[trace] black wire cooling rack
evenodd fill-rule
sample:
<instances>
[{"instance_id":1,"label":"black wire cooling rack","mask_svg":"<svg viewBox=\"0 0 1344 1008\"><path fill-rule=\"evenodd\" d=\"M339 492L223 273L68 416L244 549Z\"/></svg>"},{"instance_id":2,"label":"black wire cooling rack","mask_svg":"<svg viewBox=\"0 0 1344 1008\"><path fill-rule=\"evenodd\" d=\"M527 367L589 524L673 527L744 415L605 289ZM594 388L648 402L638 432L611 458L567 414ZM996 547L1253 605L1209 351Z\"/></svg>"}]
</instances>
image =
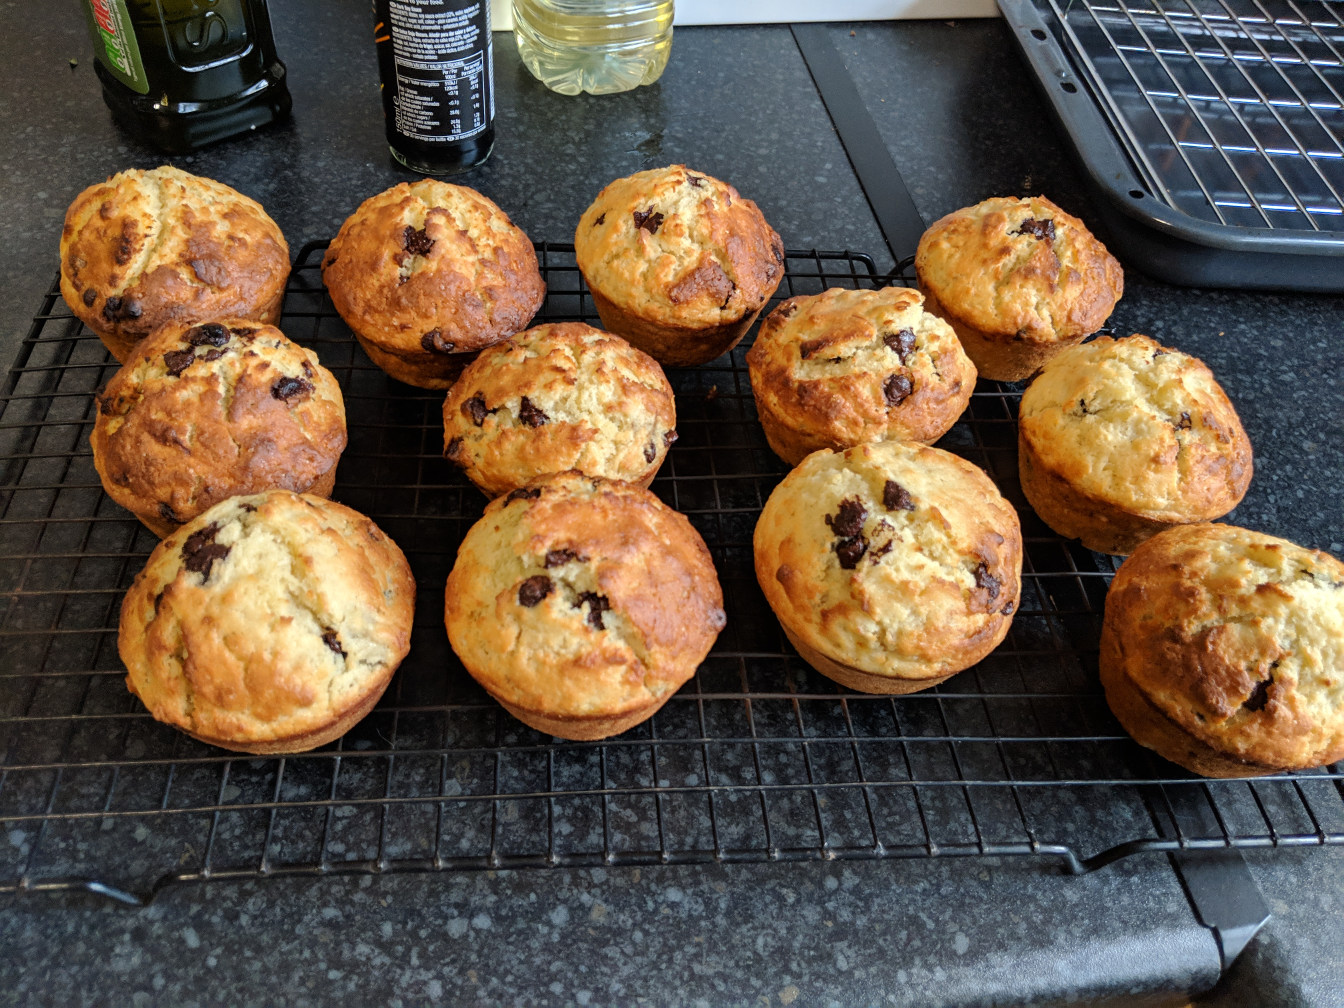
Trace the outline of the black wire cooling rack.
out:
<instances>
[{"instance_id":1,"label":"black wire cooling rack","mask_svg":"<svg viewBox=\"0 0 1344 1008\"><path fill-rule=\"evenodd\" d=\"M1110 716L1095 676L1096 642L1113 562L1058 539L1034 517L1017 488L1015 420L1019 386L981 382L963 419L938 443L983 467L1021 512L1025 541L1023 600L1007 640L988 658L933 690L895 698L851 693L812 671L788 645L754 582L750 538L760 506L787 469L770 453L756 419L741 347L707 366L672 371L680 433L652 489L691 520L710 546L724 590L729 623L695 677L650 721L603 743L565 743L522 726L487 697L456 662L441 621L443 587L461 537L482 512L486 499L442 458L441 395L394 383L368 362L327 300L320 279L321 245L304 248L289 283L282 325L287 335L315 351L344 387L350 436L333 497L371 516L407 553L419 586L411 651L376 710L342 739L315 752L279 758L247 757L212 748L152 720L126 688L115 645L120 599L157 540L103 493L87 447L97 392L117 368L101 344L68 313L52 285L0 400L0 891L82 888L142 902L167 882L285 874L975 855L1039 855L1081 873L1135 852L1344 844L1341 768L1248 781L1198 781L1132 743ZM863 254L790 251L779 296L893 283ZM549 294L537 321L597 319L567 245L538 246Z\"/></svg>"}]
</instances>

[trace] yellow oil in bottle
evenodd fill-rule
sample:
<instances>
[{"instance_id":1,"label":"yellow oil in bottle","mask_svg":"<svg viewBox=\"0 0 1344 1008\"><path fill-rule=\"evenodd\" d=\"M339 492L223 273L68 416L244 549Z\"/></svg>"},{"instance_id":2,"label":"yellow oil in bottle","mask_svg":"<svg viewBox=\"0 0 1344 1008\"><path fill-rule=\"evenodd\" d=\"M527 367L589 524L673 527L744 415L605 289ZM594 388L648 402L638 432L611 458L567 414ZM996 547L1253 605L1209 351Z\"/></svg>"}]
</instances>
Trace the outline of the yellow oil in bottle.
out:
<instances>
[{"instance_id":1,"label":"yellow oil in bottle","mask_svg":"<svg viewBox=\"0 0 1344 1008\"><path fill-rule=\"evenodd\" d=\"M552 90L564 94L621 92L656 81L663 74L672 48L674 0L513 0L514 33L521 57L530 72Z\"/></svg>"}]
</instances>

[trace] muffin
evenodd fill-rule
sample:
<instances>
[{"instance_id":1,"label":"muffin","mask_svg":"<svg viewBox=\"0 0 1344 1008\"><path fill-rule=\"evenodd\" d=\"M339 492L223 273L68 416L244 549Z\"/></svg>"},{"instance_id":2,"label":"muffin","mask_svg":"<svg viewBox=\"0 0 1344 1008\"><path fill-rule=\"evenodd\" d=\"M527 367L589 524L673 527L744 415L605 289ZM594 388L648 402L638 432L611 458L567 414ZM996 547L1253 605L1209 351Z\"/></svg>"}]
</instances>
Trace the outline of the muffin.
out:
<instances>
[{"instance_id":1,"label":"muffin","mask_svg":"<svg viewBox=\"0 0 1344 1008\"><path fill-rule=\"evenodd\" d=\"M1123 292L1123 272L1118 262L1081 222L1044 197L992 198L946 215L925 231L917 246L915 265L919 285L926 297L926 309L949 321L982 377L1004 381L1027 379L1061 349L1078 342L1103 326Z\"/></svg>"},{"instance_id":2,"label":"muffin","mask_svg":"<svg viewBox=\"0 0 1344 1008\"><path fill-rule=\"evenodd\" d=\"M447 389L477 351L525 329L544 301L545 286L531 241L494 202L470 188L428 178L397 185L366 200L342 225L322 261L322 275L334 305L371 360L393 378L421 388Z\"/></svg>"},{"instance_id":3,"label":"muffin","mask_svg":"<svg viewBox=\"0 0 1344 1008\"><path fill-rule=\"evenodd\" d=\"M738 344L783 278L784 250L781 240L752 201L742 198L732 186L679 164L664 168L642 171L608 184L581 216L574 239L577 264L590 291L604 328L620 335L665 366L692 366L712 360Z\"/></svg>"},{"instance_id":4,"label":"muffin","mask_svg":"<svg viewBox=\"0 0 1344 1008\"><path fill-rule=\"evenodd\" d=\"M276 327L240 319L225 319L197 324L169 323L143 340L98 398L98 412L90 437L94 463L107 494L162 538L225 498L277 488L328 496L333 488L337 464L348 440L340 385L311 352L287 339Z\"/></svg>"},{"instance_id":5,"label":"muffin","mask_svg":"<svg viewBox=\"0 0 1344 1008\"><path fill-rule=\"evenodd\" d=\"M1026 498L1043 521L1062 536L1079 539L1086 548L1113 554L1128 554L1144 539L1172 525L1206 521L1225 515L1243 498L1253 473L1252 449L1235 409L1207 367L1199 360L1138 334L1122 339L1103 337L1062 351L1022 393L1018 425L1020 481Z\"/></svg>"},{"instance_id":6,"label":"muffin","mask_svg":"<svg viewBox=\"0 0 1344 1008\"><path fill-rule=\"evenodd\" d=\"M772 492L758 518L753 541L756 576L766 599L798 653L819 672L852 689L881 694L911 693L937 684L986 657L1006 636L1021 595L1022 542L1016 513L981 469L941 448L891 441L856 446L839 453L824 449L807 456Z\"/></svg>"},{"instance_id":7,"label":"muffin","mask_svg":"<svg viewBox=\"0 0 1344 1008\"><path fill-rule=\"evenodd\" d=\"M163 324L235 317L270 323L277 321L290 268L289 248L279 228L258 203L222 183L167 166L147 170L125 170L81 192L67 210L60 242L60 290L73 314L100 338L118 362L125 362L139 341Z\"/></svg>"},{"instance_id":8,"label":"muffin","mask_svg":"<svg viewBox=\"0 0 1344 1008\"><path fill-rule=\"evenodd\" d=\"M794 466L812 451L824 448L839 450L866 442L897 440L930 443L941 437L965 410L975 386L977 372L948 324L923 310L923 295L907 288L889 287L878 290L831 289L819 294L794 297L782 303L762 323L746 359L758 415L771 448L787 463Z\"/></svg>"},{"instance_id":9,"label":"muffin","mask_svg":"<svg viewBox=\"0 0 1344 1008\"><path fill-rule=\"evenodd\" d=\"M651 717L696 670L725 624L722 594L708 549L688 520L642 487L571 473L548 476L493 500L464 538L446 585L445 622L451 646L470 674L509 712L529 726L562 739L589 740L615 735Z\"/></svg>"},{"instance_id":10,"label":"muffin","mask_svg":"<svg viewBox=\"0 0 1344 1008\"><path fill-rule=\"evenodd\" d=\"M619 337L578 322L541 325L481 352L446 395L443 410L445 457L459 465L479 488L492 497L520 487L539 476L571 470L648 486L676 437L674 393L658 363Z\"/></svg>"},{"instance_id":11,"label":"muffin","mask_svg":"<svg viewBox=\"0 0 1344 1008\"><path fill-rule=\"evenodd\" d=\"M1273 536L1228 525L1202 523L1168 529L1146 540L1120 566L1107 595L1098 666L1108 704L1127 732L1141 744L1192 772L1209 777L1242 777L1309 768L1344 759L1344 566L1334 557Z\"/></svg>"},{"instance_id":12,"label":"muffin","mask_svg":"<svg viewBox=\"0 0 1344 1008\"><path fill-rule=\"evenodd\" d=\"M117 643L130 687L157 720L174 726L201 741L227 749L256 754L294 753L314 748L342 735L374 707L409 648L415 585L403 553L368 518L327 499L280 490L224 500L159 543L124 596Z\"/></svg>"}]
</instances>

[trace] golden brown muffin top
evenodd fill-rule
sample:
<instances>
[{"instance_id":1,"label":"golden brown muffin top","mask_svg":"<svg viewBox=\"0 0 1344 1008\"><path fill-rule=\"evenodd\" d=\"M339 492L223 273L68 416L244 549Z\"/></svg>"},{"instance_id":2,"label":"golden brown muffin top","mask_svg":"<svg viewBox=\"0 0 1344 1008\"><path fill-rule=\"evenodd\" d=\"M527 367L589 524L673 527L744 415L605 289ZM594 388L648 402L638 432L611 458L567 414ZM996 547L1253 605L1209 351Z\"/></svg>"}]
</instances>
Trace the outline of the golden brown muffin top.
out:
<instances>
[{"instance_id":1,"label":"golden brown muffin top","mask_svg":"<svg viewBox=\"0 0 1344 1008\"><path fill-rule=\"evenodd\" d=\"M470 188L429 178L400 183L364 201L342 225L323 259L323 277L337 311L351 328L370 341L393 351L406 348L444 354L475 351L525 329L543 302L546 290L531 241L492 200Z\"/></svg>"},{"instance_id":2,"label":"golden brown muffin top","mask_svg":"<svg viewBox=\"0 0 1344 1008\"><path fill-rule=\"evenodd\" d=\"M269 314L283 292L290 268L289 249L279 228L256 201L217 181L165 166L149 170L128 169L82 191L67 209L61 240L61 293L75 315L95 332L133 343L168 321L194 322L222 316L274 320Z\"/></svg>"},{"instance_id":3,"label":"golden brown muffin top","mask_svg":"<svg viewBox=\"0 0 1344 1008\"><path fill-rule=\"evenodd\" d=\"M577 261L586 281L620 308L649 321L698 329L728 324L760 309L774 292L783 276L784 250L780 237L767 223L756 204L742 197L730 184L679 165L639 172L608 184L582 214L574 238Z\"/></svg>"},{"instance_id":4,"label":"golden brown muffin top","mask_svg":"<svg viewBox=\"0 0 1344 1008\"><path fill-rule=\"evenodd\" d=\"M568 473L546 477L492 501L464 538L446 588L445 622L453 649L483 686L506 703L532 711L569 717L616 715L663 701L692 676L725 624L722 593L708 549L687 518L661 502L653 493L628 483Z\"/></svg>"},{"instance_id":5,"label":"golden brown muffin top","mask_svg":"<svg viewBox=\"0 0 1344 1008\"><path fill-rule=\"evenodd\" d=\"M944 311L988 336L1042 343L1066 341L1096 332L1105 322L1123 292L1123 268L1081 221L1042 196L1024 198L996 197L946 215L926 230L918 243L915 264L920 286L935 295Z\"/></svg>"},{"instance_id":6,"label":"golden brown muffin top","mask_svg":"<svg viewBox=\"0 0 1344 1008\"><path fill-rule=\"evenodd\" d=\"M773 611L795 636L833 661L876 675L910 679L935 678L966 667L991 651L1004 638L1020 598L1022 547L1018 517L982 469L948 451L910 443L886 442L856 446L840 453L823 449L808 456L784 478L768 498L756 525L754 544L756 576Z\"/></svg>"},{"instance_id":7,"label":"golden brown muffin top","mask_svg":"<svg viewBox=\"0 0 1344 1008\"><path fill-rule=\"evenodd\" d=\"M491 497L508 492L542 475L570 470L647 485L676 437L674 392L658 363L620 338L581 322L538 325L481 352L448 392L443 407L446 457L462 467L475 484Z\"/></svg>"},{"instance_id":8,"label":"golden brown muffin top","mask_svg":"<svg viewBox=\"0 0 1344 1008\"><path fill-rule=\"evenodd\" d=\"M287 339L278 328L241 319L224 319L200 324L168 324L143 340L99 397L99 410L90 438L95 464L111 497L130 511L154 511L165 523L182 523L227 497L275 487L302 491L335 466L346 444L345 413L340 385L312 352Z\"/></svg>"},{"instance_id":9,"label":"golden brown muffin top","mask_svg":"<svg viewBox=\"0 0 1344 1008\"><path fill-rule=\"evenodd\" d=\"M118 644L130 687L154 716L212 744L258 752L290 752L308 748L307 739L383 688L409 648L415 584L403 554L367 517L325 498L277 491L225 500L160 542L130 588L122 606Z\"/></svg>"},{"instance_id":10,"label":"golden brown muffin top","mask_svg":"<svg viewBox=\"0 0 1344 1008\"><path fill-rule=\"evenodd\" d=\"M976 381L976 370L948 323L924 310L920 292L899 286L875 290L834 289L788 299L766 317L746 358L754 397L765 420L789 430L801 453L786 460L795 465L808 451L823 447L840 449L868 441L889 440L934 441L949 429L966 407Z\"/></svg>"},{"instance_id":11,"label":"golden brown muffin top","mask_svg":"<svg viewBox=\"0 0 1344 1008\"><path fill-rule=\"evenodd\" d=\"M1061 477L1086 494L1153 520L1189 522L1217 518L1232 509L1246 493L1253 470L1251 445L1234 408L1207 366L1196 358L1138 334L1120 339L1105 337L1062 350L1024 390L1019 410L1019 435L1031 445L1038 466Z\"/></svg>"},{"instance_id":12,"label":"golden brown muffin top","mask_svg":"<svg viewBox=\"0 0 1344 1008\"><path fill-rule=\"evenodd\" d=\"M1307 768L1344 759L1344 563L1324 552L1304 548L1281 538L1225 524L1196 524L1163 531L1138 546L1117 571L1106 600L1105 630L1116 646L1120 672L1155 706L1187 732L1219 752L1262 767Z\"/></svg>"}]
</instances>

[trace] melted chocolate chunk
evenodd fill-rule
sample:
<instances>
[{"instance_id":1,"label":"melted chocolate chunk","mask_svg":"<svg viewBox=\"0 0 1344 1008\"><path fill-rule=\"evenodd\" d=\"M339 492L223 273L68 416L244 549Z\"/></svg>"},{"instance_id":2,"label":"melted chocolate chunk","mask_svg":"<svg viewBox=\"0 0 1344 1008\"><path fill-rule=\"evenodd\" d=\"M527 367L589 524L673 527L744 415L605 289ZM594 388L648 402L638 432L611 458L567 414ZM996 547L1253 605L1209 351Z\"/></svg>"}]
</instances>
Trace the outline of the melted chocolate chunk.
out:
<instances>
[{"instance_id":1,"label":"melted chocolate chunk","mask_svg":"<svg viewBox=\"0 0 1344 1008\"><path fill-rule=\"evenodd\" d=\"M548 551L544 559L544 565L547 569L565 564L574 561L581 561L586 559L575 551L567 548L561 548Z\"/></svg>"},{"instance_id":2,"label":"melted chocolate chunk","mask_svg":"<svg viewBox=\"0 0 1344 1008\"><path fill-rule=\"evenodd\" d=\"M435 244L435 239L430 238L424 228L418 230L408 225L403 230L403 248L413 255L427 256Z\"/></svg>"},{"instance_id":3,"label":"melted chocolate chunk","mask_svg":"<svg viewBox=\"0 0 1344 1008\"><path fill-rule=\"evenodd\" d=\"M232 327L229 331L232 335L241 338L251 338L258 330L254 327Z\"/></svg>"},{"instance_id":4,"label":"melted chocolate chunk","mask_svg":"<svg viewBox=\"0 0 1344 1008\"><path fill-rule=\"evenodd\" d=\"M1189 411L1182 411L1178 419L1173 425L1178 430L1188 430L1192 428L1192 419Z\"/></svg>"},{"instance_id":5,"label":"melted chocolate chunk","mask_svg":"<svg viewBox=\"0 0 1344 1008\"><path fill-rule=\"evenodd\" d=\"M225 351L218 348L213 348L200 355L199 359L205 362L212 362L221 358L225 355Z\"/></svg>"},{"instance_id":6,"label":"melted chocolate chunk","mask_svg":"<svg viewBox=\"0 0 1344 1008\"><path fill-rule=\"evenodd\" d=\"M313 384L307 380L295 377L285 376L277 380L272 387L271 393L273 397L288 404L293 398L305 398L313 392L314 388Z\"/></svg>"},{"instance_id":7,"label":"melted chocolate chunk","mask_svg":"<svg viewBox=\"0 0 1344 1008\"><path fill-rule=\"evenodd\" d=\"M528 397L523 396L520 403L519 412L519 419L529 427L536 428L545 424L549 421L548 415L532 403Z\"/></svg>"},{"instance_id":8,"label":"melted chocolate chunk","mask_svg":"<svg viewBox=\"0 0 1344 1008\"><path fill-rule=\"evenodd\" d=\"M977 565L974 575L976 588L981 588L986 590L991 601L997 597L1001 588L1001 581L990 573L988 566L983 561Z\"/></svg>"},{"instance_id":9,"label":"melted chocolate chunk","mask_svg":"<svg viewBox=\"0 0 1344 1008\"><path fill-rule=\"evenodd\" d=\"M171 522L177 524L182 524L182 520L177 516L171 505L167 502L159 502L157 510L160 518L167 522Z\"/></svg>"},{"instance_id":10,"label":"melted chocolate chunk","mask_svg":"<svg viewBox=\"0 0 1344 1008\"><path fill-rule=\"evenodd\" d=\"M646 211L634 211L632 215L636 229L643 229L654 235L665 220L663 213L655 211L651 205Z\"/></svg>"},{"instance_id":11,"label":"melted chocolate chunk","mask_svg":"<svg viewBox=\"0 0 1344 1008\"><path fill-rule=\"evenodd\" d=\"M867 539L859 534L858 536L837 540L834 548L842 568L848 570L854 569L858 564L867 550Z\"/></svg>"},{"instance_id":12,"label":"melted chocolate chunk","mask_svg":"<svg viewBox=\"0 0 1344 1008\"><path fill-rule=\"evenodd\" d=\"M1052 219L1029 219L1023 221L1017 230L1009 233L1034 237L1039 240L1054 242L1055 236L1055 225Z\"/></svg>"},{"instance_id":13,"label":"melted chocolate chunk","mask_svg":"<svg viewBox=\"0 0 1344 1008\"><path fill-rule=\"evenodd\" d=\"M435 328L425 333L421 339L421 347L428 352L451 353L455 348L454 342L443 339L441 329Z\"/></svg>"},{"instance_id":14,"label":"melted chocolate chunk","mask_svg":"<svg viewBox=\"0 0 1344 1008\"><path fill-rule=\"evenodd\" d=\"M486 407L484 398L482 393L478 392L462 403L461 410L464 415L471 419L475 426L481 427L485 418L493 411Z\"/></svg>"},{"instance_id":15,"label":"melted chocolate chunk","mask_svg":"<svg viewBox=\"0 0 1344 1008\"><path fill-rule=\"evenodd\" d=\"M913 393L913 384L909 377L903 374L892 374L885 380L882 387L884 399L887 405L893 407L899 405Z\"/></svg>"},{"instance_id":16,"label":"melted chocolate chunk","mask_svg":"<svg viewBox=\"0 0 1344 1008\"><path fill-rule=\"evenodd\" d=\"M1265 708L1269 701L1269 688L1273 681L1272 675L1267 678L1258 682L1242 705L1247 711L1257 712Z\"/></svg>"},{"instance_id":17,"label":"melted chocolate chunk","mask_svg":"<svg viewBox=\"0 0 1344 1008\"><path fill-rule=\"evenodd\" d=\"M505 499L505 504L510 503L516 500L533 500L537 499L541 496L541 492L540 488L528 487L521 487L510 492Z\"/></svg>"},{"instance_id":18,"label":"melted chocolate chunk","mask_svg":"<svg viewBox=\"0 0 1344 1008\"><path fill-rule=\"evenodd\" d=\"M848 498L841 501L836 514L825 516L825 522L837 536L842 538L858 536L862 533L864 522L867 516L866 508L858 498Z\"/></svg>"},{"instance_id":19,"label":"melted chocolate chunk","mask_svg":"<svg viewBox=\"0 0 1344 1008\"><path fill-rule=\"evenodd\" d=\"M190 328L184 335L184 339L190 346L197 347L208 345L215 347L221 347L230 341L231 333L227 328L217 323L207 323Z\"/></svg>"},{"instance_id":20,"label":"melted chocolate chunk","mask_svg":"<svg viewBox=\"0 0 1344 1008\"><path fill-rule=\"evenodd\" d=\"M643 451L643 456L646 462L651 463L657 458L657 450L655 446L651 441L645 444Z\"/></svg>"},{"instance_id":21,"label":"melted chocolate chunk","mask_svg":"<svg viewBox=\"0 0 1344 1008\"><path fill-rule=\"evenodd\" d=\"M893 546L892 540L886 540L879 546L867 552L871 561L875 563L892 550Z\"/></svg>"},{"instance_id":22,"label":"melted chocolate chunk","mask_svg":"<svg viewBox=\"0 0 1344 1008\"><path fill-rule=\"evenodd\" d=\"M1011 616L1015 609L1014 601L1010 601L1006 603L1000 611L1003 616Z\"/></svg>"},{"instance_id":23,"label":"melted chocolate chunk","mask_svg":"<svg viewBox=\"0 0 1344 1008\"><path fill-rule=\"evenodd\" d=\"M201 574L203 582L208 580L214 563L225 559L230 551L231 547L214 542L214 537L219 533L219 525L213 522L189 535L182 547L182 561L186 570Z\"/></svg>"},{"instance_id":24,"label":"melted chocolate chunk","mask_svg":"<svg viewBox=\"0 0 1344 1008\"><path fill-rule=\"evenodd\" d=\"M701 187L704 181L704 177L687 173L687 182L694 187L699 188Z\"/></svg>"},{"instance_id":25,"label":"melted chocolate chunk","mask_svg":"<svg viewBox=\"0 0 1344 1008\"><path fill-rule=\"evenodd\" d=\"M86 307L92 307L97 298L97 292L92 288L87 288L83 291L82 298L83 302Z\"/></svg>"},{"instance_id":26,"label":"melted chocolate chunk","mask_svg":"<svg viewBox=\"0 0 1344 1008\"><path fill-rule=\"evenodd\" d=\"M111 296L106 299L102 313L103 317L108 321L112 322L137 319L141 317L142 309L140 304L136 299Z\"/></svg>"},{"instance_id":27,"label":"melted chocolate chunk","mask_svg":"<svg viewBox=\"0 0 1344 1008\"><path fill-rule=\"evenodd\" d=\"M444 457L450 461L458 461L463 442L461 436L456 436L451 439L445 448Z\"/></svg>"},{"instance_id":28,"label":"melted chocolate chunk","mask_svg":"<svg viewBox=\"0 0 1344 1008\"><path fill-rule=\"evenodd\" d=\"M162 356L167 374L173 377L180 377L183 371L195 361L195 353L191 350L168 351Z\"/></svg>"},{"instance_id":29,"label":"melted chocolate chunk","mask_svg":"<svg viewBox=\"0 0 1344 1008\"><path fill-rule=\"evenodd\" d=\"M611 610L608 598L593 591L587 591L580 594L575 603L576 609L586 604L590 607L586 620L589 625L598 630L605 629L602 616L603 612Z\"/></svg>"},{"instance_id":30,"label":"melted chocolate chunk","mask_svg":"<svg viewBox=\"0 0 1344 1008\"><path fill-rule=\"evenodd\" d=\"M534 575L524 580L520 585L517 593L518 603L525 607L534 607L547 597L552 591L554 586L552 581L547 575Z\"/></svg>"},{"instance_id":31,"label":"melted chocolate chunk","mask_svg":"<svg viewBox=\"0 0 1344 1008\"><path fill-rule=\"evenodd\" d=\"M787 319L796 313L798 307L796 301L790 300L780 306L773 314L777 316L781 319Z\"/></svg>"},{"instance_id":32,"label":"melted chocolate chunk","mask_svg":"<svg viewBox=\"0 0 1344 1008\"><path fill-rule=\"evenodd\" d=\"M897 354L902 364L906 364L915 347L916 339L914 331L907 328L895 333L886 335L883 339L885 346L890 350Z\"/></svg>"},{"instance_id":33,"label":"melted chocolate chunk","mask_svg":"<svg viewBox=\"0 0 1344 1008\"><path fill-rule=\"evenodd\" d=\"M333 652L338 655L343 659L347 657L347 653L342 646L337 631L328 628L322 633L321 638L324 644Z\"/></svg>"},{"instance_id":34,"label":"melted chocolate chunk","mask_svg":"<svg viewBox=\"0 0 1344 1008\"><path fill-rule=\"evenodd\" d=\"M665 446L670 446L677 441L679 436L677 431L674 429L668 429L663 436Z\"/></svg>"},{"instance_id":35,"label":"melted chocolate chunk","mask_svg":"<svg viewBox=\"0 0 1344 1008\"><path fill-rule=\"evenodd\" d=\"M902 486L894 480L887 480L884 485L883 496L883 505L889 511L896 510L915 511L916 505L910 493Z\"/></svg>"}]
</instances>

